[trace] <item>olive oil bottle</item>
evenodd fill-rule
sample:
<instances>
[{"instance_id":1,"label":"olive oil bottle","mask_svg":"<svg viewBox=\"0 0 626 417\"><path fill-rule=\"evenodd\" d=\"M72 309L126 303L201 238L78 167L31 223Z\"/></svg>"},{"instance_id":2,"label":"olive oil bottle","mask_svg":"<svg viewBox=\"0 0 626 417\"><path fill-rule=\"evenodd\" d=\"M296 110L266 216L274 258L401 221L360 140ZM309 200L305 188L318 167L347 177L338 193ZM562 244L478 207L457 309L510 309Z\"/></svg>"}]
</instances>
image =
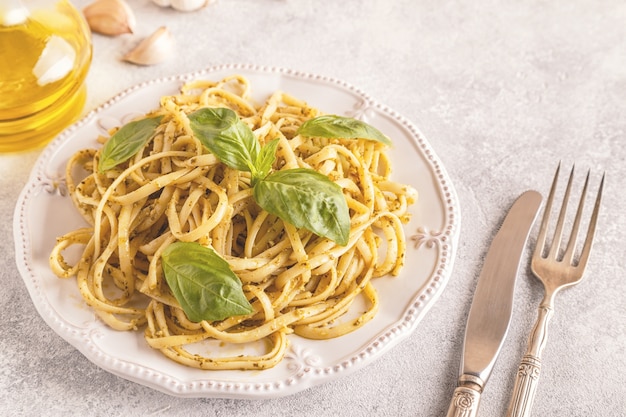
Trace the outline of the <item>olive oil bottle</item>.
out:
<instances>
[{"instance_id":1,"label":"olive oil bottle","mask_svg":"<svg viewBox=\"0 0 626 417\"><path fill-rule=\"evenodd\" d=\"M85 102L86 90L84 83L91 61L92 53L90 31L81 14L66 0L0 0L0 152L16 152L31 149L44 145L80 116Z\"/></svg>"}]
</instances>

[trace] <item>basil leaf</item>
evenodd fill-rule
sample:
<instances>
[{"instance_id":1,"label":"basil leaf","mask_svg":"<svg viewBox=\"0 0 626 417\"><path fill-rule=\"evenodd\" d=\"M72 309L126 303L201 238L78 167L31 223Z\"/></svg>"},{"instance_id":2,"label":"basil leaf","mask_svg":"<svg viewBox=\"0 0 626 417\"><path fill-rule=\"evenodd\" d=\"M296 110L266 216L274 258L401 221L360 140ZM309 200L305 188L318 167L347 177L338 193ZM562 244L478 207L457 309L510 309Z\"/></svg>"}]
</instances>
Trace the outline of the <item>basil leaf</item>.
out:
<instances>
[{"instance_id":1,"label":"basil leaf","mask_svg":"<svg viewBox=\"0 0 626 417\"><path fill-rule=\"evenodd\" d=\"M360 120L334 115L324 115L305 121L296 132L300 135L310 137L337 138L359 138L377 141L385 144L391 146L392 144L388 137L372 126Z\"/></svg>"},{"instance_id":2,"label":"basil leaf","mask_svg":"<svg viewBox=\"0 0 626 417\"><path fill-rule=\"evenodd\" d=\"M350 219L347 203L340 187L322 174L310 169L298 168L274 172L258 182L253 189L253 195L257 203L265 210L297 227L307 229L319 236L326 237L344 246L348 243L350 227Z\"/></svg>"},{"instance_id":3,"label":"basil leaf","mask_svg":"<svg viewBox=\"0 0 626 417\"><path fill-rule=\"evenodd\" d=\"M221 162L234 169L250 172L255 171L255 163L258 156L260 146L252 131L238 116L234 111L226 108L203 108L188 115L193 133L207 149L219 158Z\"/></svg>"},{"instance_id":4,"label":"basil leaf","mask_svg":"<svg viewBox=\"0 0 626 417\"><path fill-rule=\"evenodd\" d=\"M257 178L253 178L255 184L257 180L265 178L269 173L276 158L275 154L279 143L279 139L275 139L265 144L261 149L255 164L257 172Z\"/></svg>"},{"instance_id":5,"label":"basil leaf","mask_svg":"<svg viewBox=\"0 0 626 417\"><path fill-rule=\"evenodd\" d=\"M186 242L176 242L169 245L163 252L161 258L163 271L167 282L175 297L190 320L196 322L222 320L229 317L251 313L253 309L243 293L241 281L231 270L228 263L212 249L196 243Z\"/></svg>"},{"instance_id":6,"label":"basil leaf","mask_svg":"<svg viewBox=\"0 0 626 417\"><path fill-rule=\"evenodd\" d=\"M137 153L153 136L162 119L162 116L151 118L146 118L130 122L123 126L107 140L102 149L98 166L98 170L101 174L110 169L127 160Z\"/></svg>"}]
</instances>

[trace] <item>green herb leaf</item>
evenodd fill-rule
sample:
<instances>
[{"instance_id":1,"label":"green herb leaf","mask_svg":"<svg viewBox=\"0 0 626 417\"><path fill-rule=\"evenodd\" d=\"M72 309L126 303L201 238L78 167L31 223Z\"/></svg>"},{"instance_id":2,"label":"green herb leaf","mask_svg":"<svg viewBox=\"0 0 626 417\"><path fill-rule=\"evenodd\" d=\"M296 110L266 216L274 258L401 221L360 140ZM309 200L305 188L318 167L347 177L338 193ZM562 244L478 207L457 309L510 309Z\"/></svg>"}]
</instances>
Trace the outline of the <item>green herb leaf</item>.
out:
<instances>
[{"instance_id":1,"label":"green herb leaf","mask_svg":"<svg viewBox=\"0 0 626 417\"><path fill-rule=\"evenodd\" d=\"M158 117L148 118L133 121L123 126L109 138L102 149L98 166L98 171L102 173L129 159L139 151L153 136L162 119L162 115Z\"/></svg>"},{"instance_id":2,"label":"green herb leaf","mask_svg":"<svg viewBox=\"0 0 626 417\"><path fill-rule=\"evenodd\" d=\"M377 141L385 144L391 146L392 144L388 137L372 126L360 120L334 115L324 115L305 121L296 132L302 136L311 137L338 138L359 138Z\"/></svg>"},{"instance_id":3,"label":"green herb leaf","mask_svg":"<svg viewBox=\"0 0 626 417\"><path fill-rule=\"evenodd\" d=\"M305 228L320 236L326 237L342 245L346 245L349 238L350 221L347 203L340 187L318 172L306 169L290 169L269 174L274 163L278 140L273 140L261 148L257 139L249 127L241 121L235 112L226 108L204 108L188 115L193 132L205 147L219 158L221 162L234 169L251 172L252 176L253 195L257 203L264 209L296 227ZM332 120L338 120L336 130L343 128L342 137L364 137L356 131L369 135L376 131L380 136L379 140L386 139L382 134L364 123L355 120L332 116ZM322 127L328 124L322 121L317 124ZM346 136L345 130L352 131L351 136Z\"/></svg>"},{"instance_id":4,"label":"green herb leaf","mask_svg":"<svg viewBox=\"0 0 626 417\"><path fill-rule=\"evenodd\" d=\"M274 172L258 182L254 187L253 194L256 201L263 209L299 228L305 228L319 236L326 237L341 245L345 245L349 242L350 220L347 203L340 187L322 174L310 169L297 168Z\"/></svg>"},{"instance_id":5,"label":"green herb leaf","mask_svg":"<svg viewBox=\"0 0 626 417\"><path fill-rule=\"evenodd\" d=\"M164 251L161 258L164 274L167 282L175 297L190 320L196 322L222 320L229 317L251 313L253 309L243 293L241 281L231 270L228 263L212 249L196 243L186 242L176 242L169 245Z\"/></svg>"},{"instance_id":6,"label":"green herb leaf","mask_svg":"<svg viewBox=\"0 0 626 417\"><path fill-rule=\"evenodd\" d=\"M265 144L261 149L255 164L257 172L257 178L253 178L253 180L256 184L256 181L265 178L269 173L276 158L275 154L279 143L279 139L275 139Z\"/></svg>"},{"instance_id":7,"label":"green herb leaf","mask_svg":"<svg viewBox=\"0 0 626 417\"><path fill-rule=\"evenodd\" d=\"M188 115L191 128L195 135L206 148L220 159L223 163L232 168L253 173L260 148L258 141L251 130L238 116L235 112L227 108L203 108Z\"/></svg>"}]
</instances>

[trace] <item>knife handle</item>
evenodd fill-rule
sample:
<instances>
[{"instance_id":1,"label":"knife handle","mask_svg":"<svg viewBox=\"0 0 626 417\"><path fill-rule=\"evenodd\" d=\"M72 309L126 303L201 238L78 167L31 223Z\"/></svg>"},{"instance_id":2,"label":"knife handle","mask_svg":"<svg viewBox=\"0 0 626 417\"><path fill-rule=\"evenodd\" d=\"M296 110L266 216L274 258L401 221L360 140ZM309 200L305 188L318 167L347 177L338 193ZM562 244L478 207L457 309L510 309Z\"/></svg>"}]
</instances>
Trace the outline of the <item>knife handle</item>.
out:
<instances>
[{"instance_id":1,"label":"knife handle","mask_svg":"<svg viewBox=\"0 0 626 417\"><path fill-rule=\"evenodd\" d=\"M459 380L460 385L455 389L446 417L476 417L482 391L483 383L479 378L463 375ZM471 379L468 382L466 378Z\"/></svg>"},{"instance_id":2,"label":"knife handle","mask_svg":"<svg viewBox=\"0 0 626 417\"><path fill-rule=\"evenodd\" d=\"M527 350L520 363L518 369L512 397L507 412L506 417L530 417L532 406L535 396L539 380L541 369L541 354L547 342L547 334L548 324L553 313L551 305L547 304L543 304L539 307L537 320L529 338Z\"/></svg>"}]
</instances>

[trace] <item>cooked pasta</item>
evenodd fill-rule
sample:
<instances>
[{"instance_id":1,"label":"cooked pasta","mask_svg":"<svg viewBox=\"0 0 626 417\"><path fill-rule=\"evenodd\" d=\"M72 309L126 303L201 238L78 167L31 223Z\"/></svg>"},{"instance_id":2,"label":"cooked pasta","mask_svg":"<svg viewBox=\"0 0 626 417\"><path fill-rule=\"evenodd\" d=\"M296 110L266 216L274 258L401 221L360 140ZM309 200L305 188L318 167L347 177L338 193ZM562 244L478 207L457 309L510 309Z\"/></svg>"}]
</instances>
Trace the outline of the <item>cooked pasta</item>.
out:
<instances>
[{"instance_id":1,"label":"cooked pasta","mask_svg":"<svg viewBox=\"0 0 626 417\"><path fill-rule=\"evenodd\" d=\"M379 299L372 280L385 275L398 275L405 258L405 239L402 227L409 219L408 206L417 199L417 190L390 180L391 164L384 143L362 139L304 137L296 133L303 122L322 114L302 101L278 90L259 106L251 97L251 86L245 77L235 75L216 82L203 80L186 83L178 94L161 98L160 107L145 117L161 116L155 136L128 160L103 173L97 169L102 150L82 150L71 157L66 167L66 181L73 203L89 225L59 237L50 257L51 268L59 278L75 277L81 296L103 322L119 331L143 331L148 345L181 364L202 369L267 369L283 359L289 345L289 333L312 339L334 338L356 330L374 317L380 303L395 301ZM208 107L233 109L262 145L279 138L273 171L307 167L323 174L342 188L349 210L350 228L348 244L343 246L304 229L299 229L262 209L253 198L250 173L228 167L205 148L193 134L188 116L192 111ZM191 321L165 281L161 260L164 250L175 242L195 242L211 248L225 260L241 282L244 295L252 307L251 313L213 321ZM64 255L70 246L80 247L81 258L71 266ZM230 356L215 344L235 344L243 349ZM365 300L366 311L350 310L358 298ZM202 344L214 343L214 348L201 349Z\"/></svg>"}]
</instances>

